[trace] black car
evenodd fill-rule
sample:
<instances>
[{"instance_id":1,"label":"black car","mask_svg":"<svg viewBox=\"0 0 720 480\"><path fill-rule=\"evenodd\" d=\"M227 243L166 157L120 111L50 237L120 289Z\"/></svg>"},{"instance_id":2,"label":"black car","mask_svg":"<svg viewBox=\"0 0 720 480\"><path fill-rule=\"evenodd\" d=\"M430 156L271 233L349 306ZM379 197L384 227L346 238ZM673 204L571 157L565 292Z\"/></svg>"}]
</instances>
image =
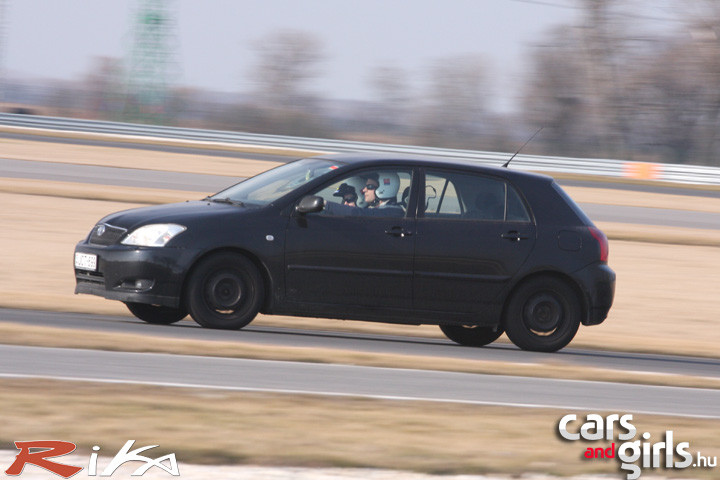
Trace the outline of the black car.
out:
<instances>
[{"instance_id":1,"label":"black car","mask_svg":"<svg viewBox=\"0 0 720 480\"><path fill-rule=\"evenodd\" d=\"M597 325L605 320L614 298L615 274L608 266L608 239L550 177L464 161L429 158L341 154L302 159L262 173L203 200L123 211L104 217L75 249L76 293L86 293L124 302L135 316L149 323L170 324L189 315L204 328L241 329L261 313L412 324L438 324L447 337L462 345L479 346L491 343L504 332L521 349L554 352L570 343L580 325Z\"/></svg>"}]
</instances>

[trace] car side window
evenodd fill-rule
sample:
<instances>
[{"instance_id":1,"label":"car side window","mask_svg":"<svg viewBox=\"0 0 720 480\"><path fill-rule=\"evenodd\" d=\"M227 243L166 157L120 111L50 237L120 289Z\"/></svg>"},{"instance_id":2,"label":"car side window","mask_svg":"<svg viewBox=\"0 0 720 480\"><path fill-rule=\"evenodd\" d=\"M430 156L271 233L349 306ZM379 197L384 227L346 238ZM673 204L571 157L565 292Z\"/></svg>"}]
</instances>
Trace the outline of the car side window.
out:
<instances>
[{"instance_id":1,"label":"car side window","mask_svg":"<svg viewBox=\"0 0 720 480\"><path fill-rule=\"evenodd\" d=\"M322 197L325 201L325 209L318 214L324 215L343 216L404 216L407 209L412 181L412 170L395 168L378 168L359 171L343 177L320 189L312 194Z\"/></svg>"},{"instance_id":2,"label":"car side window","mask_svg":"<svg viewBox=\"0 0 720 480\"><path fill-rule=\"evenodd\" d=\"M527 222L531 221L530 215L526 208L524 203L515 189L509 186L508 185L507 196L507 206L506 221Z\"/></svg>"},{"instance_id":3,"label":"car side window","mask_svg":"<svg viewBox=\"0 0 720 480\"><path fill-rule=\"evenodd\" d=\"M427 218L457 219L497 221L513 221L526 222L530 221L530 216L524 204L516 190L506 182L500 179L464 173L450 172L428 171L426 175L425 190L426 205L424 215Z\"/></svg>"},{"instance_id":4,"label":"car side window","mask_svg":"<svg viewBox=\"0 0 720 480\"><path fill-rule=\"evenodd\" d=\"M463 210L462 209L456 188L451 178L441 175L428 174L426 177L425 190L426 205L425 210L425 215L429 217L455 217L460 218Z\"/></svg>"}]
</instances>

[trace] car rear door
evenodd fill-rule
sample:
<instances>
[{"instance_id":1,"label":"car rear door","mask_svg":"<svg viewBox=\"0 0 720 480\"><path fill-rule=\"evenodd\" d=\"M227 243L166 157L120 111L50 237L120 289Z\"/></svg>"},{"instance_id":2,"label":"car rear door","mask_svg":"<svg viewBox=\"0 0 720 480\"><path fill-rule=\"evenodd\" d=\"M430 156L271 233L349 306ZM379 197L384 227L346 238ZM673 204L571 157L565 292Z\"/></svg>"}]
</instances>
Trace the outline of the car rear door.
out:
<instances>
[{"instance_id":1,"label":"car rear door","mask_svg":"<svg viewBox=\"0 0 720 480\"><path fill-rule=\"evenodd\" d=\"M438 170L424 172L424 187L419 190L425 194L416 227L414 279L414 307L421 310L459 312L480 312L486 304L491 303L518 272L534 247L536 230L526 207L517 191L508 183L502 179L462 172Z\"/></svg>"}]
</instances>

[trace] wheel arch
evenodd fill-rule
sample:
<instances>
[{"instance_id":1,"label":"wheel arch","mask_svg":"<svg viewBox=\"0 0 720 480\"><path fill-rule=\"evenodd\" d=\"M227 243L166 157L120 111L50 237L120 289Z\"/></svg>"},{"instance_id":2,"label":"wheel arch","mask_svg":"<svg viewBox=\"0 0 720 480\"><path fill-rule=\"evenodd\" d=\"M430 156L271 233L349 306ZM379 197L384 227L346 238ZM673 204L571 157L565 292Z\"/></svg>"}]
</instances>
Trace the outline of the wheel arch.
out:
<instances>
[{"instance_id":1,"label":"wheel arch","mask_svg":"<svg viewBox=\"0 0 720 480\"><path fill-rule=\"evenodd\" d=\"M559 280L565 283L573 290L580 302L582 310L582 324L586 323L588 316L589 308L588 299L579 283L569 275L555 270L539 270L531 273L522 278L511 287L504 299L500 316L500 324L504 329L506 320L506 313L510 302L515 292L523 285L538 278L547 277Z\"/></svg>"},{"instance_id":2,"label":"wheel arch","mask_svg":"<svg viewBox=\"0 0 720 480\"><path fill-rule=\"evenodd\" d=\"M206 259L215 255L227 253L242 255L253 263L260 273L263 282L264 294L263 303L260 311L265 312L270 305L272 297L272 290L273 282L268 269L258 256L248 250L237 247L220 247L204 252L195 259L187 270L184 275L180 292L180 305L186 305L186 299L188 282L196 268Z\"/></svg>"}]
</instances>

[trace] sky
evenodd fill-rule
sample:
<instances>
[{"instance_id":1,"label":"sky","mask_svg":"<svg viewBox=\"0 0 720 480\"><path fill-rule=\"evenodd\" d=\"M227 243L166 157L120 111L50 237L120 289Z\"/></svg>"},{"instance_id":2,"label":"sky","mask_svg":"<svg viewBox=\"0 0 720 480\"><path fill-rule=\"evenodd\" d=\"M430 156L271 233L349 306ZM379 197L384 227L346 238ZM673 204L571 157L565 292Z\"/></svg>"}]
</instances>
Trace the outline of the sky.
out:
<instances>
[{"instance_id":1,"label":"sky","mask_svg":"<svg viewBox=\"0 0 720 480\"><path fill-rule=\"evenodd\" d=\"M433 60L469 54L481 55L492 74L491 86L499 96L512 97L520 83L531 47L556 26L579 22L577 0L168 0L176 17L178 46L175 59L179 67L178 85L198 87L223 92L248 92L251 88L250 73L256 59L254 45L269 34L286 28L314 33L323 44L325 56L314 88L331 99L366 100L372 98L373 92L369 79L371 69L381 66L397 66L407 71L413 88L421 88L420 80ZM95 57L123 57L131 46L131 13L140 0L5 0L3 31L0 35L0 64L6 76L48 79L78 79L87 74Z\"/></svg>"}]
</instances>

